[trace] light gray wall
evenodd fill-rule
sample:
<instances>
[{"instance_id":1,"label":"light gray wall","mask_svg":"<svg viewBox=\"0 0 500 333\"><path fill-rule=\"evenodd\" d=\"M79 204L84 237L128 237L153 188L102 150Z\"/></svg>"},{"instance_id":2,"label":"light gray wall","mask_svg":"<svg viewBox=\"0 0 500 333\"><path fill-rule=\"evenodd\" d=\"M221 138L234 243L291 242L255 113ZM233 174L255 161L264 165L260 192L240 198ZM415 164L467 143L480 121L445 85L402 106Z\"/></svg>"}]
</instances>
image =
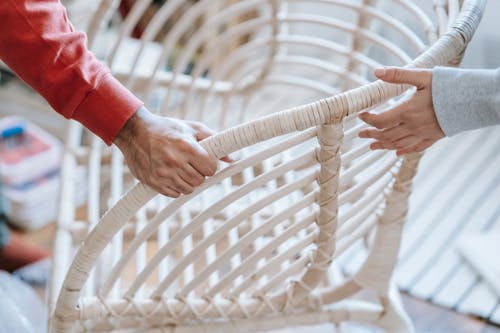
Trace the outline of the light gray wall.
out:
<instances>
[{"instance_id":1,"label":"light gray wall","mask_svg":"<svg viewBox=\"0 0 500 333\"><path fill-rule=\"evenodd\" d=\"M500 0L486 0L487 2L485 12L479 27L474 37L467 50L461 66L463 68L496 68L500 67ZM432 3L437 0L412 0L416 3L423 6L427 13L429 15L434 19L432 8Z\"/></svg>"},{"instance_id":2,"label":"light gray wall","mask_svg":"<svg viewBox=\"0 0 500 333\"><path fill-rule=\"evenodd\" d=\"M500 0L488 0L487 6L483 18L475 36L468 49L461 67L468 68L495 68L500 67Z\"/></svg>"}]
</instances>

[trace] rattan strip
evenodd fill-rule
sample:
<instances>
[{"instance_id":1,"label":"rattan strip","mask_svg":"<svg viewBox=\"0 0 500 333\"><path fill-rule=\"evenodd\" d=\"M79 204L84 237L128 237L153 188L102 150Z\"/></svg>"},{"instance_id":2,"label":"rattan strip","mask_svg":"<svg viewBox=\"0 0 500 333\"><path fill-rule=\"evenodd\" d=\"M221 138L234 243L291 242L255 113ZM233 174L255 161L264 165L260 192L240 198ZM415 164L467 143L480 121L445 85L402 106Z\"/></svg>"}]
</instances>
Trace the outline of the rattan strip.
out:
<instances>
[{"instance_id":1,"label":"rattan strip","mask_svg":"<svg viewBox=\"0 0 500 333\"><path fill-rule=\"evenodd\" d=\"M260 237L271 231L273 227L285 220L289 219L302 210L306 208L314 202L315 197L314 193L306 197L294 206L282 211L268 219L257 229L255 229L241 237L239 241L232 247L227 250L212 263L206 267L188 284L182 289L178 295L181 297L187 297L190 292L199 284L203 281L213 272L221 267L227 260L237 253L242 251L247 246ZM161 297L165 291L165 286L162 281L152 295L154 297Z\"/></svg>"},{"instance_id":2,"label":"rattan strip","mask_svg":"<svg viewBox=\"0 0 500 333\"><path fill-rule=\"evenodd\" d=\"M229 333L238 332L248 332L266 330L282 327L289 326L314 325L325 322L334 323L340 323L347 320L374 323L378 320L383 312L383 307L366 302L358 301L343 301L327 310L315 311L308 311L300 313L280 314L273 316L267 316L261 317L257 320L242 316L240 319L232 314L227 318L236 318L235 320L204 322L193 322L189 325L184 326L177 326L180 322L174 317L168 316L169 312L164 310L168 307L173 308L172 304L160 306L154 303L146 305L145 308L149 310L156 305L159 310L152 316L143 316L134 308L126 309L129 311L119 312L128 305L123 302L112 302L106 306L115 309L114 313L121 313L122 315L116 318L124 319L113 322L113 325L109 325L102 327L103 331L136 327L144 318L148 318L150 325L143 327L147 330L152 324L162 327L160 333L169 332L187 332L213 331ZM99 310L99 306L94 299L83 305L83 309L85 313L85 318L91 318L92 314ZM218 318L209 311L206 318ZM138 303L137 307L142 306L144 304ZM129 321L123 320L129 318L133 319ZM153 332L158 333L153 328Z\"/></svg>"},{"instance_id":3,"label":"rattan strip","mask_svg":"<svg viewBox=\"0 0 500 333\"><path fill-rule=\"evenodd\" d=\"M217 213L235 201L245 196L248 192L260 187L272 180L280 176L284 173L289 171L309 164L313 157L313 153L306 153L276 168L265 174L261 175L251 182L240 187L227 196L222 198L216 202L207 210L200 213L194 219L190 220L190 223L173 235L173 236L164 248L159 249L157 253L150 261L145 271L140 273L138 278L151 273L164 256L174 250L178 243L201 227L206 220L213 217ZM108 281L114 281L117 276L109 276ZM132 289L125 294L132 296ZM100 293L104 296L105 289Z\"/></svg>"},{"instance_id":4,"label":"rattan strip","mask_svg":"<svg viewBox=\"0 0 500 333\"><path fill-rule=\"evenodd\" d=\"M307 217L289 226L281 233L271 240L265 245L261 247L244 260L240 266L234 268L225 276L220 279L217 283L203 294L212 299L217 294L226 289L231 288L228 292L229 297L236 297L245 290L251 287L250 284L255 282L259 279L257 275L261 270L265 269L265 266L261 266L258 271L254 270L258 261L269 255L290 238L297 234L302 230L305 229L315 221L315 213L310 213ZM281 252L280 254L272 258L273 263L267 262L270 266L276 267L275 265L288 259L286 256L282 256L285 252ZM234 283L234 287L231 287L231 282L241 275L247 275L247 284L242 280L238 283ZM303 244L298 246L294 251L295 254L312 241L312 238ZM275 260L279 255L281 258ZM252 272L252 274L247 273Z\"/></svg>"},{"instance_id":5,"label":"rattan strip","mask_svg":"<svg viewBox=\"0 0 500 333\"><path fill-rule=\"evenodd\" d=\"M314 243L317 248L307 271L301 279L293 282L289 293L289 301L298 302L300 303L307 295L321 280L330 263L335 250L335 243L336 239L335 234L337 226L338 210L338 199L340 168L340 147L344 133L342 124L320 126L318 130L318 139L320 147L317 158L321 168L317 180L320 186L319 204L320 210L317 224L319 228L319 234Z\"/></svg>"},{"instance_id":6,"label":"rattan strip","mask_svg":"<svg viewBox=\"0 0 500 333\"><path fill-rule=\"evenodd\" d=\"M294 257L299 251L303 249L317 237L318 232L317 228L311 229L310 227L306 229L306 234L302 238L285 250L261 266L258 271L254 272L252 275L248 276L239 284L234 287L229 293L227 297L231 299L235 299L241 296L243 291L248 290L252 288L256 288L256 285L265 277L271 274L272 271L276 269L277 265L285 261ZM302 222L309 224L315 221L317 217L315 211L305 218ZM304 267L306 260L310 260L307 255L302 257L302 259L296 260L298 265ZM259 297L255 291L253 297ZM265 286L261 286L263 289Z\"/></svg>"},{"instance_id":7,"label":"rattan strip","mask_svg":"<svg viewBox=\"0 0 500 333\"><path fill-rule=\"evenodd\" d=\"M423 49L423 43L411 30L407 29L404 25L375 8L364 6L360 6L349 2L341 1L322 1L328 3L333 3L348 8L352 8L378 19L392 27L396 31L400 32L409 41L411 45L416 45L421 52ZM141 47L134 60L132 68L136 68L137 62L143 53L144 47L147 42L151 42L158 32L164 22L171 17L172 13L177 9L182 1L169 1L168 5L162 7L158 13L154 16L152 21L146 28L142 41ZM137 3L133 8L131 13L127 18L120 32L117 40L112 47L112 51L109 57L110 62L112 63L117 51L120 42L124 37L130 33L131 27L135 26L136 21L147 5L151 1L145 0ZM230 16L235 15L243 10L250 10L259 3L248 6L241 7L233 6L229 7L225 16ZM128 86L133 86L133 80L135 73L134 70L131 74L127 83ZM427 20L424 24L429 24L425 15L423 16L417 7L415 12ZM205 23L204 27L210 22L221 23L215 18ZM224 17L221 13L217 15ZM102 13L102 9L99 11Z\"/></svg>"},{"instance_id":8,"label":"rattan strip","mask_svg":"<svg viewBox=\"0 0 500 333\"><path fill-rule=\"evenodd\" d=\"M278 153L283 149L288 149L313 137L316 133L316 129L313 128L283 142L280 142L260 152L254 153L250 155L246 158L235 163L208 180L203 184L189 196L184 196L179 199L172 202L158 213L138 235L134 239L129 245L120 260L114 268L110 275L112 277L118 276L125 266L127 262L142 243L152 236L156 229L172 214L187 201L195 197L209 187L222 181L222 180L230 177L253 165L257 161L267 159ZM101 292L102 297L107 295L113 283L113 278L108 278L103 285Z\"/></svg>"},{"instance_id":9,"label":"rattan strip","mask_svg":"<svg viewBox=\"0 0 500 333\"><path fill-rule=\"evenodd\" d=\"M224 224L213 233L204 238L192 251L184 256L182 260L178 262L174 268L163 281L159 284L158 289L163 291L174 281L184 268L193 263L209 246L214 244L228 233L230 229L235 228L241 221L246 219L265 207L275 200L301 188L313 181L316 175L315 173L311 173L296 182L283 187L242 210L238 214L224 222ZM133 286L142 284L145 280L140 281L136 279L127 294L131 295L135 292ZM215 260L223 262L223 257L227 254L223 254ZM160 256L158 260L162 260L165 253L157 252ZM231 246L225 253L231 253L233 251ZM216 268L210 268L211 272ZM197 275L201 276L202 272Z\"/></svg>"},{"instance_id":10,"label":"rattan strip","mask_svg":"<svg viewBox=\"0 0 500 333\"><path fill-rule=\"evenodd\" d=\"M90 22L86 33L88 41L89 48L92 49L94 45L98 31L104 26L109 19L112 14L119 4L119 0L101 0L98 8L96 12L93 16Z\"/></svg>"},{"instance_id":11,"label":"rattan strip","mask_svg":"<svg viewBox=\"0 0 500 333\"><path fill-rule=\"evenodd\" d=\"M153 0L140 0L135 2L129 13L127 15L116 36L112 46L109 55L107 56L106 63L112 66L116 56L119 47L122 40L131 34L133 30L137 25L139 21L151 4Z\"/></svg>"},{"instance_id":12,"label":"rattan strip","mask_svg":"<svg viewBox=\"0 0 500 333\"><path fill-rule=\"evenodd\" d=\"M369 286L381 295L387 295L389 291L389 284L391 276L397 261L398 251L394 251L394 248L399 249L402 226L408 210L408 197L410 192L412 180L416 172L418 163L422 154L413 154L404 159L398 172L395 176L395 181L391 190L386 197L386 206L380 218L371 250L368 255L365 264L354 276L354 280L362 286Z\"/></svg>"},{"instance_id":13,"label":"rattan strip","mask_svg":"<svg viewBox=\"0 0 500 333\"><path fill-rule=\"evenodd\" d=\"M357 29L353 26L336 19L323 17L318 15L296 14L289 14L279 18L280 22L289 24L296 23L313 23L319 26L325 26L338 29L351 34L355 33L358 38L365 40L385 50L392 55L402 63L408 63L412 59L399 47L385 38L381 37L366 29ZM173 74L174 82L177 74L183 71L194 52L205 41L207 30L211 24L220 23L217 16L212 20L207 22L206 26L202 26L192 37L180 55L173 70ZM262 26L273 23L275 19L271 18L261 18L246 22L232 27L224 33L217 37L215 41L227 42L234 38L238 38ZM272 37L268 37L272 44L280 40L274 33ZM212 60L216 60L216 55L212 53ZM269 64L269 56L264 60ZM223 16L224 12L220 12L219 15ZM202 67L203 71L207 69Z\"/></svg>"},{"instance_id":14,"label":"rattan strip","mask_svg":"<svg viewBox=\"0 0 500 333\"><path fill-rule=\"evenodd\" d=\"M184 0L171 0L161 7L151 20L144 31L141 40L141 44L139 49L132 62L131 71L127 77L126 84L129 88L135 85L137 78L137 65L140 58L146 48L147 44L152 42L158 34L165 23L183 4ZM120 44L117 42L114 49L111 54L111 57L114 58L114 53L116 53ZM150 97L151 90L150 90L145 95Z\"/></svg>"}]
</instances>

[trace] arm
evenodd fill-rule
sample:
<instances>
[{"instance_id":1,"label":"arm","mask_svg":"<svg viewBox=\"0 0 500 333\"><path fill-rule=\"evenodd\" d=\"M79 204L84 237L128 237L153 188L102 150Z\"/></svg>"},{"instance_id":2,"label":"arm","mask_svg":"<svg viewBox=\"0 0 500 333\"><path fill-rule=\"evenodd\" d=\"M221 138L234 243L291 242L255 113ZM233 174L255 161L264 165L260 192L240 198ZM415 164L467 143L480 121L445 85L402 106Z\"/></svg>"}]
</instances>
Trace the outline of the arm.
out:
<instances>
[{"instance_id":1,"label":"arm","mask_svg":"<svg viewBox=\"0 0 500 333\"><path fill-rule=\"evenodd\" d=\"M68 20L65 9L58 0L0 0L0 58L27 83L47 100L55 110L67 118L75 119L99 136L108 144L115 143L124 155L130 170L139 180L161 193L175 198L182 193L189 193L203 182L205 176L212 176L216 169L216 161L196 142L212 134L211 130L198 123L186 122L174 119L155 116L143 107L143 103L117 81L86 47L86 38L83 33L75 32Z\"/></svg>"},{"instance_id":2,"label":"arm","mask_svg":"<svg viewBox=\"0 0 500 333\"><path fill-rule=\"evenodd\" d=\"M433 70L432 89L433 103L438 122L446 135L451 136L464 131L500 124L500 69L494 70L469 70L453 68L437 67Z\"/></svg>"},{"instance_id":3,"label":"arm","mask_svg":"<svg viewBox=\"0 0 500 333\"><path fill-rule=\"evenodd\" d=\"M376 70L375 75L386 82L415 85L416 90L411 98L392 109L377 115L368 113L361 114L359 118L376 128L364 130L358 135L363 138L371 138L377 140L371 145L371 149L396 149L398 155L423 151L445 135L450 136L463 131L499 124L500 120L500 71L470 70L437 67L433 71L424 69L385 68Z\"/></svg>"},{"instance_id":4,"label":"arm","mask_svg":"<svg viewBox=\"0 0 500 333\"><path fill-rule=\"evenodd\" d=\"M109 144L128 119L144 104L110 75L109 70L96 59L91 52L87 50L85 33L75 32L68 20L65 8L58 0L1 0L0 5L0 58L22 79L45 98L54 109L65 117L77 120Z\"/></svg>"}]
</instances>

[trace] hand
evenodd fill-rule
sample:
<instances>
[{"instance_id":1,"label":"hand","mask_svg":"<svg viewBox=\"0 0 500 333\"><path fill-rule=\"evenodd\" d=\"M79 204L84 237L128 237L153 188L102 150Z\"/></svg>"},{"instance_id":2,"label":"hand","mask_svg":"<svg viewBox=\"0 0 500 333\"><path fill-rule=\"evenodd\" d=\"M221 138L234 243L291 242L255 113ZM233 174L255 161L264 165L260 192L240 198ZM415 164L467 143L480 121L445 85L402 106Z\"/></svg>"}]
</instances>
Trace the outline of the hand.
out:
<instances>
[{"instance_id":1,"label":"hand","mask_svg":"<svg viewBox=\"0 0 500 333\"><path fill-rule=\"evenodd\" d=\"M395 149L398 156L423 151L445 136L436 118L432 100L432 71L425 69L383 68L375 70L374 74L380 79L389 83L407 84L414 85L417 89L410 99L391 109L377 115L366 112L359 115L359 118L375 128L364 130L359 133L360 138L371 138L376 140L369 148L374 149Z\"/></svg>"},{"instance_id":2,"label":"hand","mask_svg":"<svg viewBox=\"0 0 500 333\"><path fill-rule=\"evenodd\" d=\"M176 198L181 194L188 194L193 192L194 188L202 183L206 176L211 176L216 172L217 166L216 160L207 153L197 142L210 136L215 133L201 123L184 121L172 118L162 117L151 114L144 106L131 117L120 131L114 141L123 154L126 162L132 174L141 182L149 186L158 192L170 197ZM226 157L224 161L231 162Z\"/></svg>"}]
</instances>

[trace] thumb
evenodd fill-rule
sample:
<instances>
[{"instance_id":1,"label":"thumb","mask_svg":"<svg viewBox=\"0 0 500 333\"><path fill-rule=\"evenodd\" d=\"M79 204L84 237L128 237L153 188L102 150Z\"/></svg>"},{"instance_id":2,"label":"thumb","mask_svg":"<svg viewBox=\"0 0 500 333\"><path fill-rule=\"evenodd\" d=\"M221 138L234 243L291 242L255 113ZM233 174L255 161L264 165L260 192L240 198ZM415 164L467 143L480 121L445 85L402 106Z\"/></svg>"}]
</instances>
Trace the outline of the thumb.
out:
<instances>
[{"instance_id":1,"label":"thumb","mask_svg":"<svg viewBox=\"0 0 500 333\"><path fill-rule=\"evenodd\" d=\"M389 83L402 84L409 84L415 86L419 89L421 89L429 85L429 84L432 79L432 73L430 70L420 69L410 69L398 67L382 67L384 68L379 68L374 71L375 76L380 79L384 81Z\"/></svg>"},{"instance_id":2,"label":"thumb","mask_svg":"<svg viewBox=\"0 0 500 333\"><path fill-rule=\"evenodd\" d=\"M201 141L215 134L216 134L216 132L208 127L201 123L196 122L192 122L191 125L195 131L195 136L197 140L197 141ZM219 159L227 163L233 163L235 160L230 156L226 156Z\"/></svg>"},{"instance_id":3,"label":"thumb","mask_svg":"<svg viewBox=\"0 0 500 333\"><path fill-rule=\"evenodd\" d=\"M197 141L201 141L217 133L202 123L189 121L188 124L194 131L194 135Z\"/></svg>"}]
</instances>

